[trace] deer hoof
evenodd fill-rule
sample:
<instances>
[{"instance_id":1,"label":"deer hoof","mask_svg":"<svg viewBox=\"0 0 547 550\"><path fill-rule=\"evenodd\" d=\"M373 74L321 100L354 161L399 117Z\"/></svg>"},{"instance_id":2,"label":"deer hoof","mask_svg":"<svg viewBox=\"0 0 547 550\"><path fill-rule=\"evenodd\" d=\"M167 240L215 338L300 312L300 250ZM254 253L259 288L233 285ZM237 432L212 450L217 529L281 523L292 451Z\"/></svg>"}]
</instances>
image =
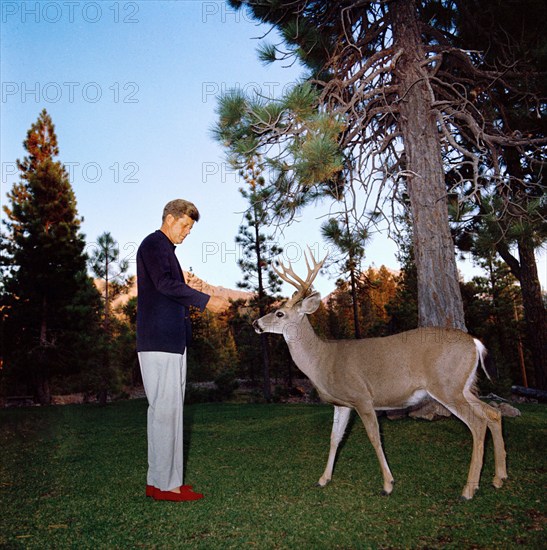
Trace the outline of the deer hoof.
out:
<instances>
[{"instance_id":1,"label":"deer hoof","mask_svg":"<svg viewBox=\"0 0 547 550\"><path fill-rule=\"evenodd\" d=\"M393 480L390 480L388 488L386 489L384 485L384 489L381 492L381 496L389 496L392 492L393 490L393 486L395 482L395 480L391 479Z\"/></svg>"},{"instance_id":2,"label":"deer hoof","mask_svg":"<svg viewBox=\"0 0 547 550\"><path fill-rule=\"evenodd\" d=\"M464 489L464 490L461 496L461 499L467 501L472 499L475 493L478 489L478 485L476 484L472 485L468 484Z\"/></svg>"},{"instance_id":3,"label":"deer hoof","mask_svg":"<svg viewBox=\"0 0 547 550\"><path fill-rule=\"evenodd\" d=\"M332 480L327 480L323 482L321 480L315 483L315 487L323 488L327 486L330 482Z\"/></svg>"},{"instance_id":4,"label":"deer hoof","mask_svg":"<svg viewBox=\"0 0 547 550\"><path fill-rule=\"evenodd\" d=\"M493 486L497 489L501 488L503 486L505 478L497 477L496 475L493 480Z\"/></svg>"}]
</instances>

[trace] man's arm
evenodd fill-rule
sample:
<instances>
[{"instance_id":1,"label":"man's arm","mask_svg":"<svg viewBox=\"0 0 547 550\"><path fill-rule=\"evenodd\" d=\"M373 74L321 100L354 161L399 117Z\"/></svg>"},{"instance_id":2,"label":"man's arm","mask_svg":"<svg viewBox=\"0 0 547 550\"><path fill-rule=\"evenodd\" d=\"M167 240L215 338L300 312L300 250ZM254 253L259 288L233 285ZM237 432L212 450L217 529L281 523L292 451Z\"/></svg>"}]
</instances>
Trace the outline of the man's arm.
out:
<instances>
[{"instance_id":1,"label":"man's arm","mask_svg":"<svg viewBox=\"0 0 547 550\"><path fill-rule=\"evenodd\" d=\"M169 252L162 247L147 246L141 248L140 253L144 266L154 285L159 292L175 300L186 307L193 306L203 310L207 304L210 297L206 294L192 288L185 283L173 277L171 273L169 258Z\"/></svg>"}]
</instances>

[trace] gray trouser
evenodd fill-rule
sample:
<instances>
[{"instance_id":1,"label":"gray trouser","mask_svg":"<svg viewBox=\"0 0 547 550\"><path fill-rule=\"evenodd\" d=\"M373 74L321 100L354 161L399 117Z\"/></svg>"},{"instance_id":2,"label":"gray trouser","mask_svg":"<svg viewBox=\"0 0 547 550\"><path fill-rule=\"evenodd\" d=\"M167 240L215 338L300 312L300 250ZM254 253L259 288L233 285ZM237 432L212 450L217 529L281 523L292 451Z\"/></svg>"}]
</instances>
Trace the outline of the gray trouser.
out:
<instances>
[{"instance_id":1,"label":"gray trouser","mask_svg":"<svg viewBox=\"0 0 547 550\"><path fill-rule=\"evenodd\" d=\"M183 484L183 407L186 379L186 351L183 355L174 353L158 352L139 352L138 354L145 391L149 405L147 419L148 463L147 483L161 490L173 490Z\"/></svg>"}]
</instances>

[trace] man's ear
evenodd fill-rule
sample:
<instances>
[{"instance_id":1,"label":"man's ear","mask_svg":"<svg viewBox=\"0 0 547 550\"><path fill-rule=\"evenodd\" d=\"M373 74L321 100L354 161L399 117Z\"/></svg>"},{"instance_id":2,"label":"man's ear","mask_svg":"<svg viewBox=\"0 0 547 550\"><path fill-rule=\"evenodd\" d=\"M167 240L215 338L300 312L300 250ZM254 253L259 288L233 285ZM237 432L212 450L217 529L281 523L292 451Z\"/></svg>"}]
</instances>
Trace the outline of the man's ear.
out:
<instances>
[{"instance_id":1,"label":"man's ear","mask_svg":"<svg viewBox=\"0 0 547 550\"><path fill-rule=\"evenodd\" d=\"M315 291L300 302L299 309L302 313L309 314L314 313L318 308L321 302L321 296L319 292Z\"/></svg>"}]
</instances>

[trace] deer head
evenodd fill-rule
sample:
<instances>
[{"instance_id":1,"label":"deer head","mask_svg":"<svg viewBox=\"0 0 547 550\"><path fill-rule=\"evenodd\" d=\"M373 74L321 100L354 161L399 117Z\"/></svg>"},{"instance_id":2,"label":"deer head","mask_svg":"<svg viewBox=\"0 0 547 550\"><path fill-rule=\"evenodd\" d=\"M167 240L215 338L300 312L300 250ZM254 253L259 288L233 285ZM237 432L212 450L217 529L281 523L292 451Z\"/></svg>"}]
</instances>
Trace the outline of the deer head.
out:
<instances>
[{"instance_id":1,"label":"deer head","mask_svg":"<svg viewBox=\"0 0 547 550\"><path fill-rule=\"evenodd\" d=\"M312 284L327 257L320 262L316 261L311 250L308 245L310 261L304 252L304 256L308 272L305 279L300 278L294 271L290 262L288 267L279 262L280 270L273 268L280 278L297 288L292 297L279 309L262 317L254 322L253 326L258 333L267 332L282 334L288 339L292 336L292 329L297 327L304 316L315 312L319 306L321 298L318 292L313 291Z\"/></svg>"}]
</instances>

